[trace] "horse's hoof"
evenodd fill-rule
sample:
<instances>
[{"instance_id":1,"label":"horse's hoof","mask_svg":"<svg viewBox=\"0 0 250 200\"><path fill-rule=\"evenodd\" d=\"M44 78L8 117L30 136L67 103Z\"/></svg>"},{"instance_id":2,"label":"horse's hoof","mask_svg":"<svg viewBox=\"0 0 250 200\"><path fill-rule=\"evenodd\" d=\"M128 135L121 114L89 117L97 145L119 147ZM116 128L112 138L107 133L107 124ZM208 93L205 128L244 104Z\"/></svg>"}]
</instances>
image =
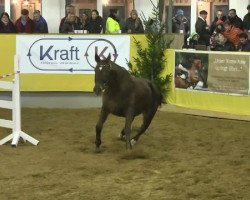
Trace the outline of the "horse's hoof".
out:
<instances>
[{"instance_id":1,"label":"horse's hoof","mask_svg":"<svg viewBox=\"0 0 250 200\"><path fill-rule=\"evenodd\" d=\"M101 153L100 147L96 147L95 152L96 153Z\"/></svg>"},{"instance_id":2,"label":"horse's hoof","mask_svg":"<svg viewBox=\"0 0 250 200\"><path fill-rule=\"evenodd\" d=\"M130 142L132 147L133 146L135 145L137 141L134 139L133 138Z\"/></svg>"},{"instance_id":3,"label":"horse's hoof","mask_svg":"<svg viewBox=\"0 0 250 200\"><path fill-rule=\"evenodd\" d=\"M118 137L120 140L125 141L126 140L126 136L122 134L119 134Z\"/></svg>"}]
</instances>

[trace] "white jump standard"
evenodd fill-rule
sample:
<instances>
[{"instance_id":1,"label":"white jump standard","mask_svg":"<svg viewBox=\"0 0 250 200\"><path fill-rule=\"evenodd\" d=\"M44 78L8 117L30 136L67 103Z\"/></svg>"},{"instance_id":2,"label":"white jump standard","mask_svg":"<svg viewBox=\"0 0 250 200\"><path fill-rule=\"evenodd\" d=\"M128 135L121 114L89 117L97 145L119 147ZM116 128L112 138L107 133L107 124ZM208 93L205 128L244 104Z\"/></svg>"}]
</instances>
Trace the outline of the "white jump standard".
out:
<instances>
[{"instance_id":1,"label":"white jump standard","mask_svg":"<svg viewBox=\"0 0 250 200\"><path fill-rule=\"evenodd\" d=\"M2 100L0 100L0 108L3 108L12 110L12 120L10 120L0 119L0 127L2 127L12 129L12 134L9 135L0 141L0 145L2 145L12 140L11 145L13 146L17 146L19 139L21 138L25 141L27 141L34 145L38 145L39 141L30 136L21 130L21 113L20 96L19 67L18 59L16 55L14 61L14 78L13 82L7 81L0 81L0 88L2 89L11 90L12 92L12 101ZM2 76L1 78L8 77L6 76ZM10 75L9 73L8 76Z\"/></svg>"}]
</instances>

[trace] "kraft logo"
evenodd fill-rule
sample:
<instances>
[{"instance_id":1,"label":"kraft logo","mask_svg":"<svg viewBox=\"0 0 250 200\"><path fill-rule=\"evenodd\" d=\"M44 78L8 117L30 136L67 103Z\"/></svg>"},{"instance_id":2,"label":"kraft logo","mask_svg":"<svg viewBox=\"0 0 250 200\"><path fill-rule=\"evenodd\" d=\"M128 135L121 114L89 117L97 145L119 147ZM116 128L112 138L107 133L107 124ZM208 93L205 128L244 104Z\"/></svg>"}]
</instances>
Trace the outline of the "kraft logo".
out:
<instances>
[{"instance_id":1,"label":"kraft logo","mask_svg":"<svg viewBox=\"0 0 250 200\"><path fill-rule=\"evenodd\" d=\"M116 48L114 44L109 40L104 38L88 37L60 37L50 38L40 38L32 42L29 48L27 55L27 62L23 65L30 65L36 69L33 70L38 70L46 72L52 71L57 72L76 72L85 71L94 72L94 68L96 64L94 57L96 53L103 59L110 53L112 57L112 61L116 62L116 60L118 57L118 53ZM118 41L118 46L122 46L122 42Z\"/></svg>"},{"instance_id":2,"label":"kraft logo","mask_svg":"<svg viewBox=\"0 0 250 200\"><path fill-rule=\"evenodd\" d=\"M54 60L58 60L60 59L64 61L73 60L80 60L79 55L79 51L78 47L72 46L69 47L69 49L58 49L54 48L54 45L51 45L47 48L46 48L42 45L40 45L40 59L41 61L46 59L46 58L52 61Z\"/></svg>"}]
</instances>

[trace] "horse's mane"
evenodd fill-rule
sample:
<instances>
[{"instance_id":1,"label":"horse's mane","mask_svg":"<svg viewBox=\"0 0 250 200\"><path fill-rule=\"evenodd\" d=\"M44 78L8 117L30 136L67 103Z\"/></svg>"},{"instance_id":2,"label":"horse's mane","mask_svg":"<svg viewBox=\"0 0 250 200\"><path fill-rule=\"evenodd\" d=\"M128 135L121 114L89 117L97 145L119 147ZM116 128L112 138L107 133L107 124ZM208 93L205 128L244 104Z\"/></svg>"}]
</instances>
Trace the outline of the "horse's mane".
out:
<instances>
[{"instance_id":1,"label":"horse's mane","mask_svg":"<svg viewBox=\"0 0 250 200\"><path fill-rule=\"evenodd\" d=\"M110 91L116 92L115 93L122 90L130 91L134 86L133 87L134 82L132 80L131 76L128 71L124 68L120 66L113 62L111 62L110 65L111 68L110 69L111 76L109 80L109 83ZM126 95L127 95L127 93L123 93Z\"/></svg>"},{"instance_id":2,"label":"horse's mane","mask_svg":"<svg viewBox=\"0 0 250 200\"><path fill-rule=\"evenodd\" d=\"M129 81L131 80L131 76L128 71L124 68L120 66L113 62L111 62L111 71L113 71L115 75L118 79L119 80L129 80Z\"/></svg>"},{"instance_id":3,"label":"horse's mane","mask_svg":"<svg viewBox=\"0 0 250 200\"><path fill-rule=\"evenodd\" d=\"M131 90L129 89L134 88L135 81L133 80L138 79L130 75L128 71L124 68L120 66L113 62L111 62L111 71L113 71L115 84L115 88L119 87L122 85L123 88L126 88L126 90ZM161 104L163 101L163 97L162 95L154 83L153 83L147 79L141 79L144 80L145 84L149 86L152 92L153 96L157 102L157 105L161 105ZM132 92L133 90L129 91Z\"/></svg>"}]
</instances>

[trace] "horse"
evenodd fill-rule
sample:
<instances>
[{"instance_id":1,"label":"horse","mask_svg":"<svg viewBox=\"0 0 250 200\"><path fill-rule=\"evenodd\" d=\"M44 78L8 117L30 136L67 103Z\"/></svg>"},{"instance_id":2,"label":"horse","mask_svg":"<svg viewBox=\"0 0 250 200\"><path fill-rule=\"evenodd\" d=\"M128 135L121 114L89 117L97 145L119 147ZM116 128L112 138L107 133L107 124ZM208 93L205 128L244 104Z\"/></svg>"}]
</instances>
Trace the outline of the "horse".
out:
<instances>
[{"instance_id":1,"label":"horse","mask_svg":"<svg viewBox=\"0 0 250 200\"><path fill-rule=\"evenodd\" d=\"M104 124L107 118L110 113L117 116L125 117L125 125L120 134L120 139L124 139L126 142L126 149L132 149L132 146L138 141L140 137L146 130L149 126L158 108L163 101L163 96L157 87L153 82L146 79L138 78L130 75L128 71L124 68L111 61L110 53L107 58L102 60L100 58L96 53L95 55L95 60L97 64L95 68L95 85L93 90L96 95L102 94L102 105L100 115L96 125L96 138L95 142L96 146L96 152L100 152L101 138L101 132ZM143 122L136 135L130 140L131 126L134 118L142 113L143 116Z\"/></svg>"}]
</instances>

